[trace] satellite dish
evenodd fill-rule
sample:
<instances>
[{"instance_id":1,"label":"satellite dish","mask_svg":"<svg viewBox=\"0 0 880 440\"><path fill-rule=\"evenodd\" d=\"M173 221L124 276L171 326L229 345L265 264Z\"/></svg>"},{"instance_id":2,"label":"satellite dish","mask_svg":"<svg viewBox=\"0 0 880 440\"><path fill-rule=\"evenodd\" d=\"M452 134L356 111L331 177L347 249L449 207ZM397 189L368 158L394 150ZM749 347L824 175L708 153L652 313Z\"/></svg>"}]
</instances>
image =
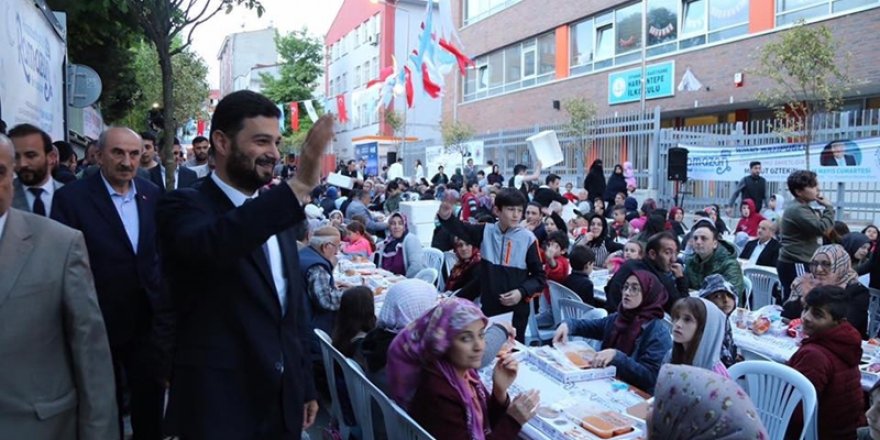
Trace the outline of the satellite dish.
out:
<instances>
[{"instance_id":1,"label":"satellite dish","mask_svg":"<svg viewBox=\"0 0 880 440\"><path fill-rule=\"evenodd\" d=\"M87 66L78 64L70 64L67 69L68 83L68 101L70 106L77 108L84 108L89 106L96 102L100 96L102 91L102 82L98 74L91 68Z\"/></svg>"}]
</instances>

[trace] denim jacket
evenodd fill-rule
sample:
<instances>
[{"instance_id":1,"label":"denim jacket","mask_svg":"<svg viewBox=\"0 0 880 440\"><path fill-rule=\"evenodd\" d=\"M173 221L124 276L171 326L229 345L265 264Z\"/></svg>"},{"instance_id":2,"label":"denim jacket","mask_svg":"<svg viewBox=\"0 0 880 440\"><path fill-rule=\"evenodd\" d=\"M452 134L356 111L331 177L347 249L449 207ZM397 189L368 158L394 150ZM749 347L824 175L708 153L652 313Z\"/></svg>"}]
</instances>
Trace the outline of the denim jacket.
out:
<instances>
[{"instance_id":1,"label":"denim jacket","mask_svg":"<svg viewBox=\"0 0 880 440\"><path fill-rule=\"evenodd\" d=\"M660 368L666 355L672 348L672 343L670 327L663 319L655 319L643 325L642 331L636 340L635 347L630 356L618 351L611 363L617 368L617 378L652 395ZM618 313L614 313L604 318L592 320L582 320L570 319L566 321L569 329L569 336L578 336L602 341L602 349L613 348L608 345Z\"/></svg>"}]
</instances>

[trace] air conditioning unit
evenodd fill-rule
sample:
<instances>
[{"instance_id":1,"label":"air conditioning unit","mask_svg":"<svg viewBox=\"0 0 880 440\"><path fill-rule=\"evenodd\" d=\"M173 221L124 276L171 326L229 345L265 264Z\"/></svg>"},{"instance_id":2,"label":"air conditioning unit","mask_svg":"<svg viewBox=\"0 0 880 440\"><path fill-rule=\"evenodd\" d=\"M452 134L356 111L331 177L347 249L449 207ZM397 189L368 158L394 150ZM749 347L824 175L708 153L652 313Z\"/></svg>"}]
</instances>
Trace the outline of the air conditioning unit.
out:
<instances>
[{"instance_id":1,"label":"air conditioning unit","mask_svg":"<svg viewBox=\"0 0 880 440\"><path fill-rule=\"evenodd\" d=\"M378 36L377 34L367 35L367 43L373 46L377 46L378 44Z\"/></svg>"}]
</instances>

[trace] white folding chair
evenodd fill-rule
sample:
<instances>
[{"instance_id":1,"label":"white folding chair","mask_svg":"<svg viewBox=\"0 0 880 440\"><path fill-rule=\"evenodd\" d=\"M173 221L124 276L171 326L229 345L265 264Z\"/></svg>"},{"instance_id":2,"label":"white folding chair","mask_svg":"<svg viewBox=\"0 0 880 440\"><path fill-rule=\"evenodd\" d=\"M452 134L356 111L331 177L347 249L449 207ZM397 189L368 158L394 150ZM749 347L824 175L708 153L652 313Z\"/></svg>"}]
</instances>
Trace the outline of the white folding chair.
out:
<instances>
[{"instance_id":1,"label":"white folding chair","mask_svg":"<svg viewBox=\"0 0 880 440\"><path fill-rule=\"evenodd\" d=\"M339 431L343 438L347 439L352 431L358 425L347 425L343 416L337 388L337 365L343 375L347 367L346 357L333 346L330 337L323 331L315 328L314 332L318 337L321 347L323 362L326 378L332 401L330 410L332 416L338 423ZM349 400L354 404L354 398L349 390ZM346 386L348 389L348 384L346 381Z\"/></svg>"},{"instance_id":2,"label":"white folding chair","mask_svg":"<svg viewBox=\"0 0 880 440\"><path fill-rule=\"evenodd\" d=\"M349 388L354 400L353 405L355 409L357 419L361 424L362 440L371 440L375 439L372 412L374 402L381 411L388 439L413 440L433 440L432 436L426 431L402 409L367 379L359 365L353 359L346 359L347 366L344 370L346 382L352 384Z\"/></svg>"},{"instance_id":3,"label":"white folding chair","mask_svg":"<svg viewBox=\"0 0 880 440\"><path fill-rule=\"evenodd\" d=\"M543 345L551 342L555 331L554 329L543 329L539 328L534 303L538 300L536 299L527 304L529 308L529 314L525 338L525 344L529 346L538 345ZM540 298L544 298L542 294Z\"/></svg>"},{"instance_id":4,"label":"white folding chair","mask_svg":"<svg viewBox=\"0 0 880 440\"><path fill-rule=\"evenodd\" d=\"M873 288L869 288L870 296L870 300L868 310L868 337L871 338L876 337L880 328L880 289Z\"/></svg>"},{"instance_id":5,"label":"white folding chair","mask_svg":"<svg viewBox=\"0 0 880 440\"><path fill-rule=\"evenodd\" d=\"M422 280L430 284L434 285L439 275L438 270L431 268L424 268L418 272L415 276L416 279Z\"/></svg>"},{"instance_id":6,"label":"white folding chair","mask_svg":"<svg viewBox=\"0 0 880 440\"><path fill-rule=\"evenodd\" d=\"M559 299L567 299L578 302L583 302L580 297L580 296L567 287L551 280L548 280L548 284L550 295L550 305L553 316L554 324L557 325L562 321L559 305Z\"/></svg>"},{"instance_id":7,"label":"white folding chair","mask_svg":"<svg viewBox=\"0 0 880 440\"><path fill-rule=\"evenodd\" d=\"M745 268L743 272L744 277L750 280L752 285L751 294L753 299L746 298L746 303L744 306L748 307L751 301L751 309L758 309L761 307L772 304L772 294L774 287L781 288L781 284L778 275L771 270L757 266Z\"/></svg>"},{"instance_id":8,"label":"white folding chair","mask_svg":"<svg viewBox=\"0 0 880 440\"><path fill-rule=\"evenodd\" d=\"M602 308L595 308L579 300L575 301L567 298L562 298L558 300L562 321L570 319L583 319L590 320L603 318L607 316L607 311ZM590 344L597 351L601 350L601 345L602 341L588 338L578 338L584 340Z\"/></svg>"},{"instance_id":9,"label":"white folding chair","mask_svg":"<svg viewBox=\"0 0 880 440\"><path fill-rule=\"evenodd\" d=\"M749 350L742 347L738 347L740 356L742 354L743 359L747 361L765 361L774 362L774 360L768 356L761 353Z\"/></svg>"},{"instance_id":10,"label":"white folding chair","mask_svg":"<svg viewBox=\"0 0 880 440\"><path fill-rule=\"evenodd\" d=\"M423 253L424 263L426 268L432 268L436 270L438 274L436 281L436 285L440 291L444 291L444 282L443 277L438 275L442 272L442 270L445 259L443 252L435 248L430 247L423 249Z\"/></svg>"},{"instance_id":11,"label":"white folding chair","mask_svg":"<svg viewBox=\"0 0 880 440\"><path fill-rule=\"evenodd\" d=\"M817 397L815 389L810 381L800 373L792 368L776 362L754 361L743 361L730 367L729 372L731 378L737 381L752 400L771 439L780 439L784 437L792 415L798 404L802 404L804 426L798 439L805 440L814 440L817 434Z\"/></svg>"},{"instance_id":12,"label":"white folding chair","mask_svg":"<svg viewBox=\"0 0 880 440\"><path fill-rule=\"evenodd\" d=\"M451 273L451 271L458 259L456 255L453 251L445 251L444 254L444 263L447 274Z\"/></svg>"},{"instance_id":13,"label":"white folding chair","mask_svg":"<svg viewBox=\"0 0 880 440\"><path fill-rule=\"evenodd\" d=\"M746 304L748 304L752 294L753 288L753 284L750 278L744 276L743 278L744 290L744 296L746 299ZM747 309L747 306L743 306L746 307Z\"/></svg>"}]
</instances>

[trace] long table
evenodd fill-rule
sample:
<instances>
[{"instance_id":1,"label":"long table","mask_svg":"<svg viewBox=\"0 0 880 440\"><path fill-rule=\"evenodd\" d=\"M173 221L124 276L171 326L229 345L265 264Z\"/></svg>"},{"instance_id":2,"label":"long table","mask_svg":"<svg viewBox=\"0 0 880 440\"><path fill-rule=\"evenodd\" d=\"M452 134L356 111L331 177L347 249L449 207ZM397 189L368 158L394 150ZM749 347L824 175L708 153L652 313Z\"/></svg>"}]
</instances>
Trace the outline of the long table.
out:
<instances>
[{"instance_id":1,"label":"long table","mask_svg":"<svg viewBox=\"0 0 880 440\"><path fill-rule=\"evenodd\" d=\"M566 412L566 408L578 406L582 409L589 408L596 412L611 411L619 414L633 422L635 430L627 434L613 437L614 440L632 440L644 437L646 429L644 420L627 414L627 408L644 403L650 396L639 390L616 379L601 379L565 384L559 382L542 372L530 359L527 346L517 345L523 351L519 354L520 366L516 380L508 390L512 398L521 393L533 389L540 390L540 404L538 414L523 426L520 437L531 440L600 439L598 437L580 427ZM486 387L491 390L494 362L480 371L481 378Z\"/></svg>"}]
</instances>

